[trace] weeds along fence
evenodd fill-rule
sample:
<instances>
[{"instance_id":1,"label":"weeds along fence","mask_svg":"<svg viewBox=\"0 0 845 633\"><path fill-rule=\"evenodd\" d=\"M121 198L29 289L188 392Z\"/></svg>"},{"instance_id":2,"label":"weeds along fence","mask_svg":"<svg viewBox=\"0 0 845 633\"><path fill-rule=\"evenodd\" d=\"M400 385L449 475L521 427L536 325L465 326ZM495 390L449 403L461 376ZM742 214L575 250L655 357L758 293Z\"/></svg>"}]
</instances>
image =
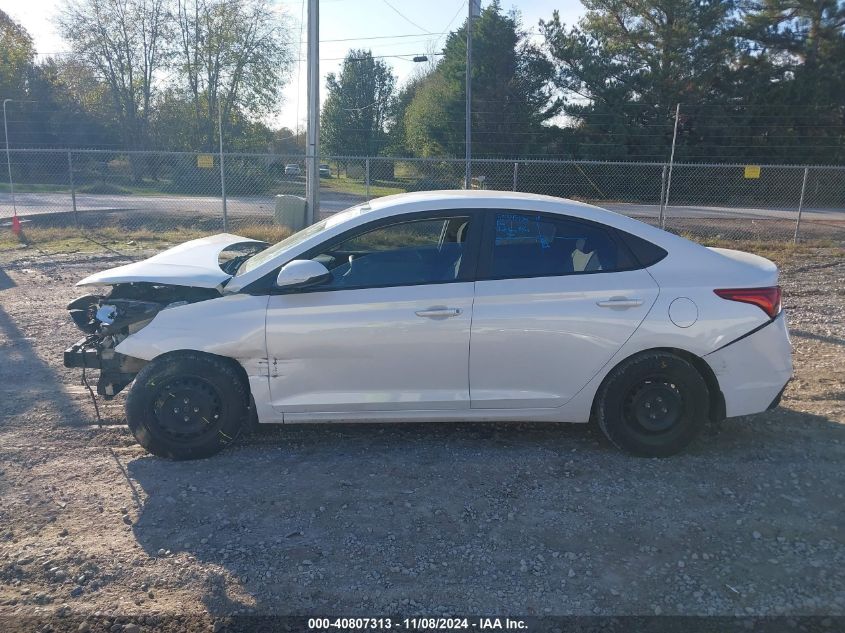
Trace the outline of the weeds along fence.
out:
<instances>
[{"instance_id":1,"label":"weeds along fence","mask_svg":"<svg viewBox=\"0 0 845 633\"><path fill-rule=\"evenodd\" d=\"M273 238L286 233L276 209L280 195L305 196L305 156L229 153L221 156L203 153L12 149L8 166L4 154L0 155L0 179L11 171L11 181L0 182L0 224L8 224L16 211L26 231L71 228L93 239L127 240L152 239L163 242L227 230ZM524 159L475 159L471 163L472 187L546 194L592 203L697 239L788 241L817 240L837 242L845 241L845 167L607 162ZM320 216L326 216L368 199L403 192L463 188L465 160L335 156L321 156Z\"/></svg>"}]
</instances>

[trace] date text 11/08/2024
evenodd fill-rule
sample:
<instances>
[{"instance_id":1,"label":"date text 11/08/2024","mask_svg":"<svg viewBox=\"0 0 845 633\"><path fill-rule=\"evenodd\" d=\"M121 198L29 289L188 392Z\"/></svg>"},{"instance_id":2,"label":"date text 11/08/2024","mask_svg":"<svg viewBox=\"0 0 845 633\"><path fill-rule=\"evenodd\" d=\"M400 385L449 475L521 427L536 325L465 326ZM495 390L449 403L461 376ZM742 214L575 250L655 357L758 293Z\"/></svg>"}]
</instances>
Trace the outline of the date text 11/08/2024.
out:
<instances>
[{"instance_id":1,"label":"date text 11/08/2024","mask_svg":"<svg viewBox=\"0 0 845 633\"><path fill-rule=\"evenodd\" d=\"M308 629L313 631L386 629L398 629L432 631L446 630L527 630L527 624L524 620L507 618L447 618L423 617L398 619L386 618L357 618L308 618Z\"/></svg>"}]
</instances>

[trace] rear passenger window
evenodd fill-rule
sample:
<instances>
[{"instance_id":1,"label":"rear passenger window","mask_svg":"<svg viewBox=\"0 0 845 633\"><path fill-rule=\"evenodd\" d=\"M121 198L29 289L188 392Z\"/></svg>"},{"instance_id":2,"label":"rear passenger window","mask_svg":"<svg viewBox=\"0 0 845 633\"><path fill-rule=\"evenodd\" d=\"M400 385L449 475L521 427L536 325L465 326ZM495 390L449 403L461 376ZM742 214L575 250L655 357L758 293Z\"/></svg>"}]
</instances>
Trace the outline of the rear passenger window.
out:
<instances>
[{"instance_id":1,"label":"rear passenger window","mask_svg":"<svg viewBox=\"0 0 845 633\"><path fill-rule=\"evenodd\" d=\"M627 251L611 236L610 232L595 224L545 216L517 213L498 213L495 219L494 240L490 273L494 278L513 277L534 277L584 273L606 272L631 268L632 261Z\"/></svg>"},{"instance_id":2,"label":"rear passenger window","mask_svg":"<svg viewBox=\"0 0 845 633\"><path fill-rule=\"evenodd\" d=\"M646 240L623 231L617 230L616 233L622 239L633 254L640 266L645 267L649 267L660 261L668 255L667 251L660 247Z\"/></svg>"}]
</instances>

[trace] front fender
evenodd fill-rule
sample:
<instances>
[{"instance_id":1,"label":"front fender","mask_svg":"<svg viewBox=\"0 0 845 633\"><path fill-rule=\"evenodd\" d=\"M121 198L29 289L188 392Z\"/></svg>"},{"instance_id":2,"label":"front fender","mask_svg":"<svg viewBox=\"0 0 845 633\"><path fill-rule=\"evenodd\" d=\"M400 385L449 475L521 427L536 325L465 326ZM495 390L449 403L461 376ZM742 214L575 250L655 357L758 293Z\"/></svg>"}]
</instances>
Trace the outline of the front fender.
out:
<instances>
[{"instance_id":1,"label":"front fender","mask_svg":"<svg viewBox=\"0 0 845 633\"><path fill-rule=\"evenodd\" d=\"M244 294L232 294L204 301L165 309L161 311L142 329L123 340L115 349L118 353L149 361L166 352L181 350L195 350L239 360L250 375L261 360L266 359L265 326L268 296L256 296Z\"/></svg>"}]
</instances>

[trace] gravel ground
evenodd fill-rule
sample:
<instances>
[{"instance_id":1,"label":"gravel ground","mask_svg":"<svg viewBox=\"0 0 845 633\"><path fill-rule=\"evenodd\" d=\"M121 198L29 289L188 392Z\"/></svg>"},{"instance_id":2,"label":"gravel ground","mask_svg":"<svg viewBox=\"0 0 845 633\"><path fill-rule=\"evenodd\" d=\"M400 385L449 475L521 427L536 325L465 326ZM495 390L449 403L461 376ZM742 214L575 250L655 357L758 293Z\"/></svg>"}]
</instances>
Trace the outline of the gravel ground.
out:
<instances>
[{"instance_id":1,"label":"gravel ground","mask_svg":"<svg viewBox=\"0 0 845 633\"><path fill-rule=\"evenodd\" d=\"M816 250L783 267L786 300L797 372L778 411L712 425L685 454L664 460L630 458L611 447L589 426L506 424L304 426L265 430L210 460L176 463L147 456L134 442L123 422L122 397L101 407L104 425L99 427L77 371L61 367L61 350L79 336L63 307L77 292L71 283L91 272L123 262L118 256L0 256L0 392L0 616L64 614L194 614L205 619L238 613L363 615L467 613L490 614L593 614L845 615L845 473L845 260L840 249Z\"/></svg>"}]
</instances>

